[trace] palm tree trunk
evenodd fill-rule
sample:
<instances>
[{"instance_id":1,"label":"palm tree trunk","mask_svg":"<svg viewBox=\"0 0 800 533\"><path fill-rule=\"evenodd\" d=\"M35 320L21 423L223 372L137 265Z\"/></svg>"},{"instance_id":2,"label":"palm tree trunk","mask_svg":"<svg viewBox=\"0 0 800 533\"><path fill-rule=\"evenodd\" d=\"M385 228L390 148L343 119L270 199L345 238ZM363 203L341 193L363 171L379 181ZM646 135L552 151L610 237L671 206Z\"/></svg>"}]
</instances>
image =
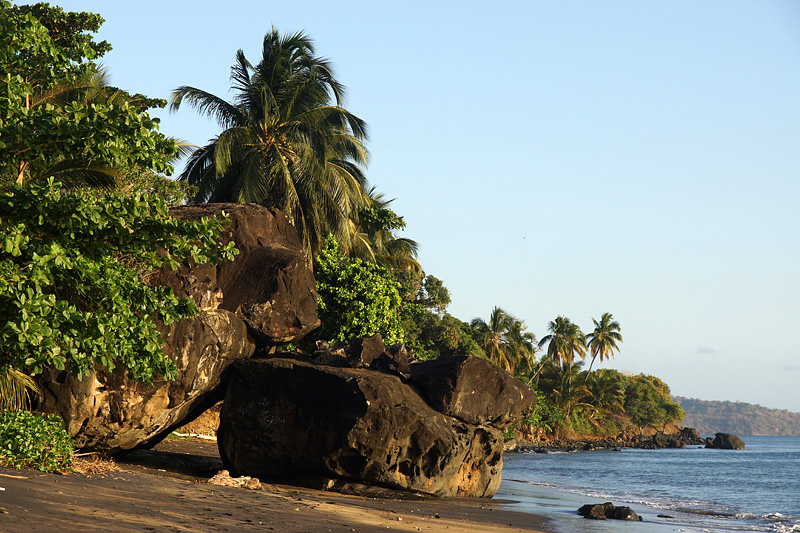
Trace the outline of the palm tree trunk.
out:
<instances>
[{"instance_id":1,"label":"palm tree trunk","mask_svg":"<svg viewBox=\"0 0 800 533\"><path fill-rule=\"evenodd\" d=\"M589 375L591 374L592 367L595 359L596 357L596 353L595 356L594 354L590 363L590 366L588 370L586 375L585 382L588 382Z\"/></svg>"}]
</instances>

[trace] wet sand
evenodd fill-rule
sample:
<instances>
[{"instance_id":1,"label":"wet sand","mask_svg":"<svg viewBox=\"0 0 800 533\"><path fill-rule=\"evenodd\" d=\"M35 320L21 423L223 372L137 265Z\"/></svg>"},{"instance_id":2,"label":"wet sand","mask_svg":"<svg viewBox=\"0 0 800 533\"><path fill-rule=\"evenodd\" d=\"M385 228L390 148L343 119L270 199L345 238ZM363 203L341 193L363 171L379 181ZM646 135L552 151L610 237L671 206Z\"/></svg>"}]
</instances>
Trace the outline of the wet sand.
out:
<instances>
[{"instance_id":1,"label":"wet sand","mask_svg":"<svg viewBox=\"0 0 800 533\"><path fill-rule=\"evenodd\" d=\"M215 442L177 441L168 439L151 450L137 451L116 460L119 470L90 476L78 474L47 474L37 471L0 468L0 522L0 531L15 532L44 531L155 531L159 532L220 531L337 532L415 531L496 533L546 531L547 519L533 515L495 509L499 502L489 499L425 499L367 498L280 484L266 484L259 490L211 485L204 482L222 468Z\"/></svg>"}]
</instances>

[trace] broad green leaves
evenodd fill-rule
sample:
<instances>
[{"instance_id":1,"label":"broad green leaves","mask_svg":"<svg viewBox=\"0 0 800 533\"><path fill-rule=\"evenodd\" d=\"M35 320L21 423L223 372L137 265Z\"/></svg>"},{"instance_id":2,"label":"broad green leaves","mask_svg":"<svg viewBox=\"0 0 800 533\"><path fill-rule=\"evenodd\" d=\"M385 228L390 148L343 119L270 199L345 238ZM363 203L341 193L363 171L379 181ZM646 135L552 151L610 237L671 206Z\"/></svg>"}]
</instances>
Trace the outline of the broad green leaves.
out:
<instances>
[{"instance_id":1,"label":"broad green leaves","mask_svg":"<svg viewBox=\"0 0 800 533\"><path fill-rule=\"evenodd\" d=\"M176 266L176 260L191 259L200 263L231 259L236 252L232 243L218 247L216 238L225 220L215 219L186 222L169 217L166 205L161 199L112 195L100 197L86 193L64 194L51 179L48 184L14 188L0 197L0 315L6 319L0 326L0 365L22 369L33 374L40 372L47 366L67 367L80 377L98 366L112 369L119 364L127 368L134 379L150 381L157 375L174 377L175 365L163 354L161 337L154 320L168 324L197 312L192 300L176 298L168 287L148 287L143 280L143 274L163 266ZM134 263L137 269L126 266Z\"/></svg>"},{"instance_id":2,"label":"broad green leaves","mask_svg":"<svg viewBox=\"0 0 800 533\"><path fill-rule=\"evenodd\" d=\"M30 177L48 178L54 166L72 161L83 164L138 165L169 174L172 170L169 162L177 153L176 143L158 132L158 119L151 118L146 111L147 107L163 106L165 102L128 94L105 85L99 67L93 62L111 48L106 42L95 43L92 36L104 21L100 16L92 13L74 13L44 4L29 6L12 6L3 0L0 4L0 131L0 184L19 183Z\"/></svg>"},{"instance_id":3,"label":"broad green leaves","mask_svg":"<svg viewBox=\"0 0 800 533\"><path fill-rule=\"evenodd\" d=\"M367 263L359 259L352 259L342 255L335 240L330 235L325 241L322 250L318 256L315 271L316 285L318 297L318 315L323 325L314 333L316 338L330 341L336 339L343 341L349 341L356 338L380 333L387 345L403 342L403 332L400 321L399 313L401 302L399 294L399 285L388 270L373 264Z\"/></svg>"}]
</instances>

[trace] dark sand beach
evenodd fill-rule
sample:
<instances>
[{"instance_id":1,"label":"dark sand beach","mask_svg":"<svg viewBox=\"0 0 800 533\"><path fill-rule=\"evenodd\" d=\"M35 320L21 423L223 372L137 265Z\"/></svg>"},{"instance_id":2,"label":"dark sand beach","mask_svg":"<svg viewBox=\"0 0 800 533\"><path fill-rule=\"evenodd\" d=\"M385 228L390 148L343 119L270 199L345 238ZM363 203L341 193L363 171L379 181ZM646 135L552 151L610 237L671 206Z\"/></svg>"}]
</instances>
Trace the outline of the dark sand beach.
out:
<instances>
[{"instance_id":1,"label":"dark sand beach","mask_svg":"<svg viewBox=\"0 0 800 533\"><path fill-rule=\"evenodd\" d=\"M166 440L151 450L136 451L116 460L118 470L99 474L48 474L36 471L0 468L0 531L14 532L43 531L237 531L334 532L410 531L498 532L543 531L547 520L534 515L498 510L496 500L367 498L280 484L266 484L259 490L211 485L204 482L222 468L215 442Z\"/></svg>"}]
</instances>

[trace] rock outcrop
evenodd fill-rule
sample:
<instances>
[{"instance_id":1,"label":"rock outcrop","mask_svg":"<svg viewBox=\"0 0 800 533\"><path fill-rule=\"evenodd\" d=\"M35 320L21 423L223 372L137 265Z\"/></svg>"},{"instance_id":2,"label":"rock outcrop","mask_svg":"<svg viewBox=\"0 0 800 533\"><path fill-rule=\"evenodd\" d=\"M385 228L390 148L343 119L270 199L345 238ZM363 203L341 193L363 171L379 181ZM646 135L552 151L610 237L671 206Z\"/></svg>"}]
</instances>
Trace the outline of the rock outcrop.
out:
<instances>
[{"instance_id":1,"label":"rock outcrop","mask_svg":"<svg viewBox=\"0 0 800 533\"><path fill-rule=\"evenodd\" d=\"M710 438L706 445L706 448L736 450L745 450L745 443L738 436L725 433L717 433L712 441Z\"/></svg>"},{"instance_id":2,"label":"rock outcrop","mask_svg":"<svg viewBox=\"0 0 800 533\"><path fill-rule=\"evenodd\" d=\"M612 502L607 502L602 504L587 504L582 506L578 509L578 513L588 519L602 520L611 519L631 521L642 521L642 518L629 507L625 506L615 506Z\"/></svg>"},{"instance_id":3,"label":"rock outcrop","mask_svg":"<svg viewBox=\"0 0 800 533\"><path fill-rule=\"evenodd\" d=\"M288 343L301 338L320 325L316 312L315 280L304 255L302 244L293 227L283 213L251 204L206 204L208 205L175 207L170 210L170 215L182 219L195 219L227 213L231 221L220 235L222 242L234 241L239 252L234 261L213 265L183 264L175 271L163 271L154 280L154 284L172 286L178 296L191 296L206 309L226 309L245 322L259 345L273 346Z\"/></svg>"},{"instance_id":4,"label":"rock outcrop","mask_svg":"<svg viewBox=\"0 0 800 533\"><path fill-rule=\"evenodd\" d=\"M441 496L490 497L498 489L502 467L503 429L532 410L534 397L526 387L513 385L514 378L486 361L464 357L432 370L418 367L432 366L429 362L412 364L409 385L403 377L367 369L313 364L293 358L273 357L238 361L232 365L221 417L218 442L223 463L233 474L257 477L314 476L356 479L381 486ZM482 383L494 383L494 388L470 388L464 381L474 374L484 376ZM451 389L439 397L432 394L434 383ZM498 408L490 406L505 395L516 400L512 405L501 402ZM426 377L416 382L417 375ZM505 408L512 414L500 413Z\"/></svg>"},{"instance_id":5,"label":"rock outcrop","mask_svg":"<svg viewBox=\"0 0 800 533\"><path fill-rule=\"evenodd\" d=\"M313 275L305 262L302 245L284 214L254 205L216 204L175 208L170 213L178 218L191 219L227 212L232 220L221 236L223 242L234 241L240 252L234 261L215 266L184 263L175 271L162 270L151 278L151 284L171 286L177 296L193 298L201 312L197 315L180 321L169 330L162 326L166 354L176 362L179 375L175 381L155 380L152 385L131 381L124 369L99 370L79 380L67 372L50 369L37 378L44 396L38 408L47 413L59 414L65 421L67 429L82 449L103 451L110 454L156 443L177 427L199 415L224 396L223 375L226 368L235 361L251 357L258 349L300 338L318 325Z\"/></svg>"},{"instance_id":6,"label":"rock outcrop","mask_svg":"<svg viewBox=\"0 0 800 533\"><path fill-rule=\"evenodd\" d=\"M554 451L585 451L609 449L633 448L644 449L683 448L689 445L704 445L708 442L700 436L695 428L680 428L672 433L656 433L652 435L633 435L622 433L615 437L566 439L549 441L541 444L519 444L515 451L543 453Z\"/></svg>"}]
</instances>

